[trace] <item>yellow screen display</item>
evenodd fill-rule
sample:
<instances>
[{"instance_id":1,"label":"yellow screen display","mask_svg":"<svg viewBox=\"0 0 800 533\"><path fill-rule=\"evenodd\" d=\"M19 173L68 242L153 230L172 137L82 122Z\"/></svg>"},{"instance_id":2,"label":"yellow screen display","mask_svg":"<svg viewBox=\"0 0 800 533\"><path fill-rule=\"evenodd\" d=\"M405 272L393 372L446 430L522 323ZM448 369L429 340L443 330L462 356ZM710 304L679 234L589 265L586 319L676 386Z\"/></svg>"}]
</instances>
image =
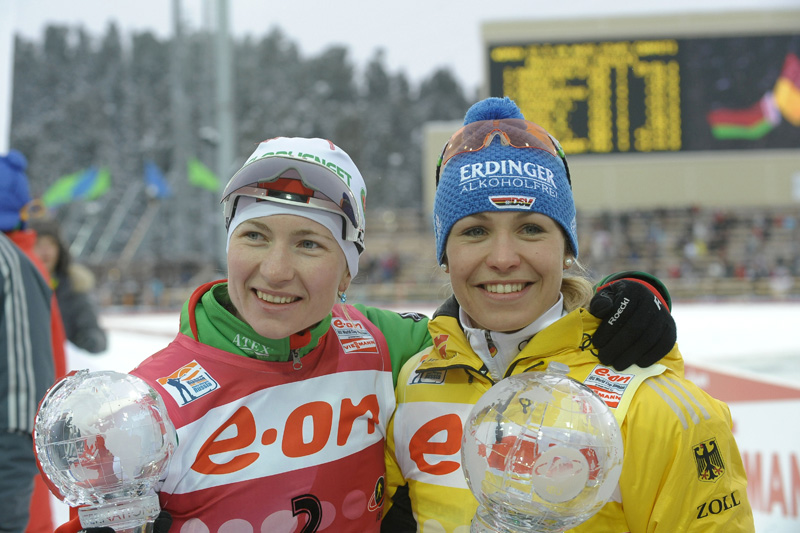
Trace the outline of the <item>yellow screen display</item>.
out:
<instances>
[{"instance_id":1,"label":"yellow screen display","mask_svg":"<svg viewBox=\"0 0 800 533\"><path fill-rule=\"evenodd\" d=\"M559 140L567 153L614 153L755 148L800 148L800 34L784 35L681 39L625 40L595 42L506 44L489 47L489 85L492 96L508 96L515 100L527 118L544 126Z\"/></svg>"}]
</instances>

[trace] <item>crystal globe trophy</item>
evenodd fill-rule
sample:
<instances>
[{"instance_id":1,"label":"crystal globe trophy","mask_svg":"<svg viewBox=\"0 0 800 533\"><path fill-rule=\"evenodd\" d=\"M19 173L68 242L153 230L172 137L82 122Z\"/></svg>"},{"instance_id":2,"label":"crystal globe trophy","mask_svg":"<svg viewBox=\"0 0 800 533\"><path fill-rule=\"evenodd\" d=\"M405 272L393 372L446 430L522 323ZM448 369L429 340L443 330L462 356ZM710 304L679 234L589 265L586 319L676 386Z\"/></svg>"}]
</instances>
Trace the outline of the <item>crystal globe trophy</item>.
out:
<instances>
[{"instance_id":1,"label":"crystal globe trophy","mask_svg":"<svg viewBox=\"0 0 800 533\"><path fill-rule=\"evenodd\" d=\"M462 467L469 487L480 504L471 525L471 533L561 532L577 526L590 518L607 502L616 487L622 468L623 449L620 429L613 414L600 397L588 387L568 377L568 366L553 361L545 372L535 371L512 376L498 382L484 394L473 408L465 424L462 446Z\"/></svg>"},{"instance_id":2,"label":"crystal globe trophy","mask_svg":"<svg viewBox=\"0 0 800 533\"><path fill-rule=\"evenodd\" d=\"M82 527L111 527L118 532L140 533L146 531L160 512L159 499L152 489L165 471L177 443L175 428L167 416L167 411L162 399L146 382L135 376L109 371L80 370L65 377L53 385L42 400L35 422L34 448L42 471L49 481L54 494L70 506L80 506L78 514Z\"/></svg>"}]
</instances>

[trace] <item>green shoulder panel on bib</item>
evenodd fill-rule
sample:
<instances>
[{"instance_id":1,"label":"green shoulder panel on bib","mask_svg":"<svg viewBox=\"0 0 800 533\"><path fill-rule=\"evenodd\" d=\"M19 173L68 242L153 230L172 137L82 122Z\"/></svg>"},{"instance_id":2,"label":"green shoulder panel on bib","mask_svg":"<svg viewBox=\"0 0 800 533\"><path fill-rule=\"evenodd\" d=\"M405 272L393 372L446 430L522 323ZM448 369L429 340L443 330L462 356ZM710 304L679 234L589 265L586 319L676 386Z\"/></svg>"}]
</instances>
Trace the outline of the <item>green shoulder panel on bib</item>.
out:
<instances>
[{"instance_id":1,"label":"green shoulder panel on bib","mask_svg":"<svg viewBox=\"0 0 800 533\"><path fill-rule=\"evenodd\" d=\"M405 363L413 356L431 345L431 340L428 330L428 317L415 313L400 313L384 309L367 306L360 304L352 305L362 313L381 330L386 340L390 354L394 384L398 384L398 374Z\"/></svg>"}]
</instances>

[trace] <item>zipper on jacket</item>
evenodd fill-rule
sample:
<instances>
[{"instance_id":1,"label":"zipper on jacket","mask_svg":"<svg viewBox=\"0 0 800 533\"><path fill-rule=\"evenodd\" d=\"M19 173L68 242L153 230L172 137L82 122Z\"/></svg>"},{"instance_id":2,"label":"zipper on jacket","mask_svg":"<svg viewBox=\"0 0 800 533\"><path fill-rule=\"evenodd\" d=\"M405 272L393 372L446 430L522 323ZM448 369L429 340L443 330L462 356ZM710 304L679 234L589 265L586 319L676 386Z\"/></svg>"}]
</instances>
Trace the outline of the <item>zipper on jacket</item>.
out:
<instances>
[{"instance_id":1,"label":"zipper on jacket","mask_svg":"<svg viewBox=\"0 0 800 533\"><path fill-rule=\"evenodd\" d=\"M455 365L447 368L460 368L466 371L469 377L471 384L475 377L480 377L484 379L489 381L490 387L496 384L496 381L489 376L488 371L485 365L481 368L486 370L486 372L482 372L481 370L477 370L473 367L468 365Z\"/></svg>"},{"instance_id":2,"label":"zipper on jacket","mask_svg":"<svg viewBox=\"0 0 800 533\"><path fill-rule=\"evenodd\" d=\"M489 352L490 357L494 358L494 357L497 352L497 348L492 338L489 330L484 330L485 338Z\"/></svg>"},{"instance_id":3,"label":"zipper on jacket","mask_svg":"<svg viewBox=\"0 0 800 533\"><path fill-rule=\"evenodd\" d=\"M298 349L291 349L290 352L292 358L293 364L293 369L297 371L298 370L302 369L302 364Z\"/></svg>"}]
</instances>

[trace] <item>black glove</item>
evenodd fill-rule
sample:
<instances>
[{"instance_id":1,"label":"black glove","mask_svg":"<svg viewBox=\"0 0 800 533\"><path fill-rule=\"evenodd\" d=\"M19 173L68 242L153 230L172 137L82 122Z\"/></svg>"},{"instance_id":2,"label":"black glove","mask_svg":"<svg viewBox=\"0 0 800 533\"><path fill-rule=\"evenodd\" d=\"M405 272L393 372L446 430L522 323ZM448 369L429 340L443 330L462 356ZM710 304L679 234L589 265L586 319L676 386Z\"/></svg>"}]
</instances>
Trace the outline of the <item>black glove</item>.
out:
<instances>
[{"instance_id":1,"label":"black glove","mask_svg":"<svg viewBox=\"0 0 800 533\"><path fill-rule=\"evenodd\" d=\"M589 312L602 320L592 338L592 343L602 364L622 370L633 364L643 367L649 366L658 361L671 351L676 341L676 326L667 304L662 296L653 286L636 279L625 278L600 287L590 303Z\"/></svg>"},{"instance_id":2,"label":"black glove","mask_svg":"<svg viewBox=\"0 0 800 533\"><path fill-rule=\"evenodd\" d=\"M153 525L152 533L168 533L169 530L172 524L172 516L166 511L161 510ZM101 527L99 528L87 528L83 529L78 533L115 533L114 529L110 527Z\"/></svg>"}]
</instances>

